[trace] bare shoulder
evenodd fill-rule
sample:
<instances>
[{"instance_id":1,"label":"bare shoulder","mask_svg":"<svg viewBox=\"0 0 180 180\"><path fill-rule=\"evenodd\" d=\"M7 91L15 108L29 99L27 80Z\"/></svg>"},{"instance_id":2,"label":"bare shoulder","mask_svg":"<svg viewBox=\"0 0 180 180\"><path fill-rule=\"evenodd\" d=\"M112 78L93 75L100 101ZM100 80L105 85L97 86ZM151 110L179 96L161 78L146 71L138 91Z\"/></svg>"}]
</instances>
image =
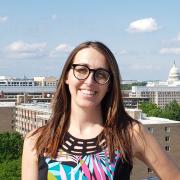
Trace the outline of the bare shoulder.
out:
<instances>
[{"instance_id":1,"label":"bare shoulder","mask_svg":"<svg viewBox=\"0 0 180 180\"><path fill-rule=\"evenodd\" d=\"M133 135L138 135L140 133L144 133L142 132L146 131L146 129L142 123L138 122L133 122L132 127L132 131Z\"/></svg>"},{"instance_id":2,"label":"bare shoulder","mask_svg":"<svg viewBox=\"0 0 180 180\"><path fill-rule=\"evenodd\" d=\"M23 149L22 160L22 180L37 180L38 178L38 156L36 152L35 146L38 136L39 138L39 133L35 133L36 129L26 134L24 141Z\"/></svg>"},{"instance_id":3,"label":"bare shoulder","mask_svg":"<svg viewBox=\"0 0 180 180\"><path fill-rule=\"evenodd\" d=\"M32 140L30 141L35 140L38 138L38 137L40 133L34 133L39 129L34 129L32 130L26 134L25 139L26 140Z\"/></svg>"},{"instance_id":4,"label":"bare shoulder","mask_svg":"<svg viewBox=\"0 0 180 180\"><path fill-rule=\"evenodd\" d=\"M39 133L34 134L34 132L38 129L35 129L26 134L24 141L23 152L24 153L26 154L31 152L32 154L32 155L36 156L36 151L34 147L35 147L35 143L36 143L38 136L39 138Z\"/></svg>"},{"instance_id":5,"label":"bare shoulder","mask_svg":"<svg viewBox=\"0 0 180 180\"><path fill-rule=\"evenodd\" d=\"M132 145L134 156L140 159L145 158L146 158L150 155L156 155L156 153L155 152L164 153L164 152L161 148L155 137L150 133L149 132L143 124L139 123L134 123L132 127Z\"/></svg>"},{"instance_id":6,"label":"bare shoulder","mask_svg":"<svg viewBox=\"0 0 180 180\"><path fill-rule=\"evenodd\" d=\"M135 155L141 151L143 151L145 143L146 143L147 137L148 134L146 129L141 123L133 122L132 129L131 127L130 132L132 139L132 146L133 154Z\"/></svg>"}]
</instances>

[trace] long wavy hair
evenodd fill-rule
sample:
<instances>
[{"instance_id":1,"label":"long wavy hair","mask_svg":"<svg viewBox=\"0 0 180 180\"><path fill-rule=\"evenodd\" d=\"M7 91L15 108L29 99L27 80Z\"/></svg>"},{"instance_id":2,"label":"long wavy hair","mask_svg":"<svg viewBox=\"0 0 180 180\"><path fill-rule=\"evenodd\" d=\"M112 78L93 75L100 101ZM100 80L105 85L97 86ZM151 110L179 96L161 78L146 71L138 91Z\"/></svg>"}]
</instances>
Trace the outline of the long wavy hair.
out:
<instances>
[{"instance_id":1,"label":"long wavy hair","mask_svg":"<svg viewBox=\"0 0 180 180\"><path fill-rule=\"evenodd\" d=\"M107 46L100 42L87 41L77 46L70 54L65 64L60 77L54 97L52 101L52 114L50 119L47 124L41 127L35 131L32 135L38 134L37 140L34 148L36 149L38 155L43 155L44 153L48 156L55 158L59 147L59 145L63 143L64 136L68 129L71 110L71 97L68 86L65 82L69 70L73 62L74 58L79 51L85 48L94 48L99 52L103 54L109 67L111 75L111 81L109 85L110 90L106 94L101 103L101 107L102 111L104 127L103 130L103 134L106 138L110 156L111 160L115 150L120 150L122 154L122 159L127 160L132 164L132 146L130 129L132 128L133 122L137 121L131 118L126 112L123 104L123 100L120 85L121 80L119 70L116 59L113 54Z\"/></svg>"}]
</instances>

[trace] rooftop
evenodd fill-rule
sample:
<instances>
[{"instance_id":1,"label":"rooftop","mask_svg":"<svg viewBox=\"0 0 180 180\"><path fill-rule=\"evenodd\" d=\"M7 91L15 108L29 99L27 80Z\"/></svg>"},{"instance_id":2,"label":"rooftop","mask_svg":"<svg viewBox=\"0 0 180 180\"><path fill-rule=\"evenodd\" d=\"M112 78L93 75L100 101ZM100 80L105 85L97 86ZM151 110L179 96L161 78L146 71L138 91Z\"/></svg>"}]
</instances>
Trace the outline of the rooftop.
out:
<instances>
[{"instance_id":1,"label":"rooftop","mask_svg":"<svg viewBox=\"0 0 180 180\"><path fill-rule=\"evenodd\" d=\"M0 102L0 107L15 107L15 102Z\"/></svg>"},{"instance_id":2,"label":"rooftop","mask_svg":"<svg viewBox=\"0 0 180 180\"><path fill-rule=\"evenodd\" d=\"M180 124L180 121L177 121L163 118L155 117L147 117L147 119L142 119L138 120L143 124L145 125L152 124Z\"/></svg>"},{"instance_id":3,"label":"rooftop","mask_svg":"<svg viewBox=\"0 0 180 180\"><path fill-rule=\"evenodd\" d=\"M41 112L47 113L50 114L51 112L50 103L24 103L16 106L17 108L21 108L25 109L30 110Z\"/></svg>"},{"instance_id":4,"label":"rooftop","mask_svg":"<svg viewBox=\"0 0 180 180\"><path fill-rule=\"evenodd\" d=\"M32 92L30 93L37 92L54 92L56 87L54 86L0 86L0 91L7 92L5 93L12 92L10 93L15 92L13 93L21 92L25 92L23 93L28 92Z\"/></svg>"},{"instance_id":5,"label":"rooftop","mask_svg":"<svg viewBox=\"0 0 180 180\"><path fill-rule=\"evenodd\" d=\"M164 118L156 117L147 117L146 114L142 113L142 110L140 109L132 109L126 108L127 113L133 118L137 119L138 120L143 124L145 125L152 124L180 124L180 121L177 121Z\"/></svg>"}]
</instances>

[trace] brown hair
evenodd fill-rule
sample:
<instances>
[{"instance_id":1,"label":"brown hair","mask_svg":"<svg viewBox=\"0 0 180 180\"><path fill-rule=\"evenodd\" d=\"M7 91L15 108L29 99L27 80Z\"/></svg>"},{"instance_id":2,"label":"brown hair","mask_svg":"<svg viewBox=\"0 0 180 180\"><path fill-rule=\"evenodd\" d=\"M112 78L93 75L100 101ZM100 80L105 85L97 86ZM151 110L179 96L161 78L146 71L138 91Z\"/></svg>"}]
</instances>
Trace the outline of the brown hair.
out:
<instances>
[{"instance_id":1,"label":"brown hair","mask_svg":"<svg viewBox=\"0 0 180 180\"><path fill-rule=\"evenodd\" d=\"M129 161L132 165L132 152L131 141L130 128L132 128L132 124L135 120L130 117L126 112L124 108L121 90L120 87L120 75L118 66L115 58L113 54L107 46L100 42L95 42L89 41L81 44L74 49L70 54L65 64L60 78L58 83L56 92L52 102L52 114L50 120L46 125L36 130L33 134L39 133L35 146L38 155L42 155L44 153L53 158L56 157L59 145L63 143L64 136L68 128L69 122L70 112L71 112L70 108L71 98L68 86L65 82L66 77L69 70L73 62L75 55L82 49L91 47L95 49L104 55L108 64L111 75L111 81L109 85L111 90L107 92L101 103L104 124L104 128L103 133L106 137L110 155L111 159L114 153L114 151L119 149L121 151L123 159Z\"/></svg>"}]
</instances>

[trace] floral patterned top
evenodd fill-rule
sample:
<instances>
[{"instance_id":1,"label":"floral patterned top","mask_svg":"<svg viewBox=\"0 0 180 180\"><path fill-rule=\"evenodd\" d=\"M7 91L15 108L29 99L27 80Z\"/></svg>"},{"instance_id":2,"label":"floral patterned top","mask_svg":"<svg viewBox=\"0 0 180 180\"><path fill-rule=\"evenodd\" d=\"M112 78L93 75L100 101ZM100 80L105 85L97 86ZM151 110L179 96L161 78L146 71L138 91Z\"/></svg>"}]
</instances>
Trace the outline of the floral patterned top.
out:
<instances>
[{"instance_id":1,"label":"floral patterned top","mask_svg":"<svg viewBox=\"0 0 180 180\"><path fill-rule=\"evenodd\" d=\"M125 161L122 160L121 152L117 150L114 154L113 160L111 162L108 151L105 138L98 142L98 137L90 139L79 139L73 136L68 132L65 135L63 145L60 146L56 158L52 159L48 157L39 157L39 180L111 180L115 179L124 180L130 180L130 173L132 169L131 165Z\"/></svg>"}]
</instances>

